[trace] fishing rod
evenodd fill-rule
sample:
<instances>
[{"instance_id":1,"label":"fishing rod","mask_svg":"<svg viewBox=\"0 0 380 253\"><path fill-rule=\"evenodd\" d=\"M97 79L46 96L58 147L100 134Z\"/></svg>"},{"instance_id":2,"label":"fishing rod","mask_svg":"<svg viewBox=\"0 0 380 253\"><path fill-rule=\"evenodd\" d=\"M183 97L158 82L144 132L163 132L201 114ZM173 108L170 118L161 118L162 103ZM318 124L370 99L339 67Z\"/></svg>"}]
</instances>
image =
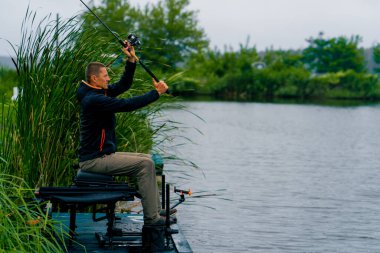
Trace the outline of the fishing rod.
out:
<instances>
[{"instance_id":1,"label":"fishing rod","mask_svg":"<svg viewBox=\"0 0 380 253\"><path fill-rule=\"evenodd\" d=\"M117 40L125 49L126 45L123 40L122 40L105 24L96 13L95 13L81 0L80 0L85 7L97 18L100 22ZM159 80L154 74L141 60L141 59L134 54L131 55L135 58L135 59L151 77L157 82L159 82ZM137 36L131 33L131 34L128 35L127 40L133 47L137 46L137 47L141 45L141 43ZM168 90L165 92L169 94L169 90Z\"/></svg>"}]
</instances>

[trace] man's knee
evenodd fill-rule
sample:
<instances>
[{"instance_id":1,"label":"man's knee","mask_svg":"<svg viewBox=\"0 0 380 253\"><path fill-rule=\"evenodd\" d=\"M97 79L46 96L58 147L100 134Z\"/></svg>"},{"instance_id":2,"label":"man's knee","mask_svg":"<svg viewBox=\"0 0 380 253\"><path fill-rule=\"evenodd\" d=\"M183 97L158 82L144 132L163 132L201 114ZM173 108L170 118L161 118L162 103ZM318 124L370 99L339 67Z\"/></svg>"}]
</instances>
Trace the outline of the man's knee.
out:
<instances>
[{"instance_id":1,"label":"man's knee","mask_svg":"<svg viewBox=\"0 0 380 253\"><path fill-rule=\"evenodd\" d=\"M150 158L146 158L145 160L144 158L143 165L145 168L154 169L154 163L152 159Z\"/></svg>"},{"instance_id":2,"label":"man's knee","mask_svg":"<svg viewBox=\"0 0 380 253\"><path fill-rule=\"evenodd\" d=\"M155 169L153 160L149 158L147 158L145 159L141 162L142 171L143 169L144 173L145 174L151 174L155 173Z\"/></svg>"}]
</instances>

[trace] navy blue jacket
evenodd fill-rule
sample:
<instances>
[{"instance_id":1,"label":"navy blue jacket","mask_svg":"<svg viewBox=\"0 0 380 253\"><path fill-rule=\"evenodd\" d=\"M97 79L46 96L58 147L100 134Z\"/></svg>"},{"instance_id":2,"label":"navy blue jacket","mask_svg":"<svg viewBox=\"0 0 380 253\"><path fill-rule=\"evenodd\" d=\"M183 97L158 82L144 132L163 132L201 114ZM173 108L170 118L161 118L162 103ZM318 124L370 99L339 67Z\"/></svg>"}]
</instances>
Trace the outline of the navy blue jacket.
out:
<instances>
[{"instance_id":1,"label":"navy blue jacket","mask_svg":"<svg viewBox=\"0 0 380 253\"><path fill-rule=\"evenodd\" d=\"M120 80L116 83L108 86L108 89L103 89L91 86L82 81L77 91L77 98L80 104L80 137L79 160L81 162L100 157L104 155L116 152L117 148L116 142L115 127L116 122L115 117L115 113L120 112L127 112L135 110L145 106L157 100L160 97L157 91L153 90L142 95L126 99L124 98L117 98L117 96L128 90L132 85L136 64L127 62L124 72Z\"/></svg>"}]
</instances>

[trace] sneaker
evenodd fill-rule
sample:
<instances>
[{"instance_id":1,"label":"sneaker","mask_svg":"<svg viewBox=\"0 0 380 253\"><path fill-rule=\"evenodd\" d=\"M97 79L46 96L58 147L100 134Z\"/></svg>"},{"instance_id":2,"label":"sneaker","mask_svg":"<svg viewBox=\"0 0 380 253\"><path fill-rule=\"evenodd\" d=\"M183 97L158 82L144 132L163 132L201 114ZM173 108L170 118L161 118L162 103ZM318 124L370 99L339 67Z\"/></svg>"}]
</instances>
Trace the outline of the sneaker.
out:
<instances>
[{"instance_id":1,"label":"sneaker","mask_svg":"<svg viewBox=\"0 0 380 253\"><path fill-rule=\"evenodd\" d=\"M165 217L166 215L166 209L162 209L159 213L161 217L162 216ZM170 209L170 214L169 215L171 216L176 214L177 213L177 209Z\"/></svg>"}]
</instances>

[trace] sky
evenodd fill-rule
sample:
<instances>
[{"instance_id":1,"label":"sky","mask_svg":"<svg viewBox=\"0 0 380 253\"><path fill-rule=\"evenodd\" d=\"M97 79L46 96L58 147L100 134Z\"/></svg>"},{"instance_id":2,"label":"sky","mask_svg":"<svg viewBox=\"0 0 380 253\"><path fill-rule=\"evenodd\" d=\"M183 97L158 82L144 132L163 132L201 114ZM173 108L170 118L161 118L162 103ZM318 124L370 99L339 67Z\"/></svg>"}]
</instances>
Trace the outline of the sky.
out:
<instances>
[{"instance_id":1,"label":"sky","mask_svg":"<svg viewBox=\"0 0 380 253\"><path fill-rule=\"evenodd\" d=\"M326 38L357 35L362 37L361 47L369 47L380 42L380 0L229 0L191 0L188 9L198 11L197 18L199 22L199 27L204 29L212 48L218 48L222 50L226 47L234 50L238 49L240 44L254 46L260 51L268 48L281 49L301 49L307 46L306 38L317 37L319 32L323 31ZM63 18L68 18L80 13L86 9L79 0L0 0L2 4L0 11L0 55L15 55L6 40L16 45L20 42L21 24L28 6L37 12L40 18L51 13L55 16L57 12ZM143 6L148 3L156 3L160 0L129 0L130 4ZM85 0L87 4L91 0Z\"/></svg>"}]
</instances>

